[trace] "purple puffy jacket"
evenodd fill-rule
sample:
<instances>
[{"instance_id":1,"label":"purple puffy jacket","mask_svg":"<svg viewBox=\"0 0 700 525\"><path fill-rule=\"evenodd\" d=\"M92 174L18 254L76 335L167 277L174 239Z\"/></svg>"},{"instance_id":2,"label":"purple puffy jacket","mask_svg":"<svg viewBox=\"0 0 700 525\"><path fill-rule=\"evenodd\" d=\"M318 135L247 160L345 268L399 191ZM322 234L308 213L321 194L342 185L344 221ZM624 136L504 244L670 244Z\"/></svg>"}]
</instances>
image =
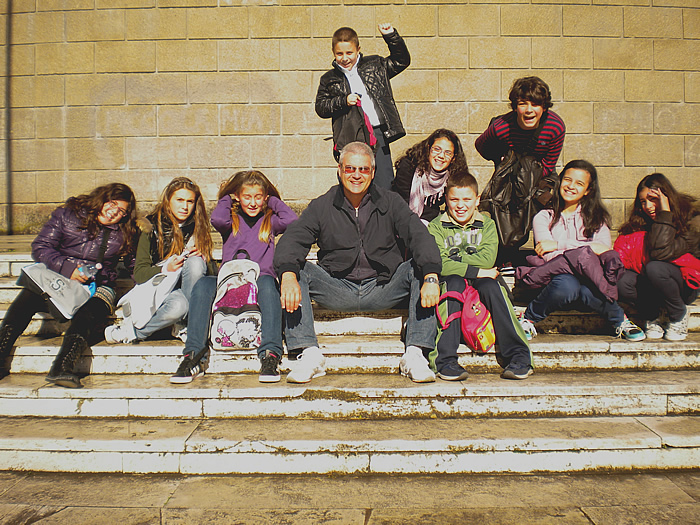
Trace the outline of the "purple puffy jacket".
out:
<instances>
[{"instance_id":1,"label":"purple puffy jacket","mask_svg":"<svg viewBox=\"0 0 700 525\"><path fill-rule=\"evenodd\" d=\"M119 260L119 254L125 237L116 225L102 226L94 239L90 239L87 230L81 227L82 221L71 208L59 207L53 213L32 244L32 256L35 261L44 263L48 268L66 277L70 277L75 269L83 263L93 263L97 260L105 227L111 230L103 262L103 267L98 274L96 280L98 285L103 285L114 287L117 276L116 266Z\"/></svg>"}]
</instances>

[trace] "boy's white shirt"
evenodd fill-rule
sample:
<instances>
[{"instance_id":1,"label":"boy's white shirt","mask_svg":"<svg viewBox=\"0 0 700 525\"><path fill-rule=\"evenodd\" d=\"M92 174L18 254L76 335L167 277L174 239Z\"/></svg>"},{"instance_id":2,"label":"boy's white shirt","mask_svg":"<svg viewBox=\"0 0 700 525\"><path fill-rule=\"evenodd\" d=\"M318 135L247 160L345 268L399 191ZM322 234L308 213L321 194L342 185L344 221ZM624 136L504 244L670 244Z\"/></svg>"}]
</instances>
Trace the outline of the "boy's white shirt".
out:
<instances>
[{"instance_id":1,"label":"boy's white shirt","mask_svg":"<svg viewBox=\"0 0 700 525\"><path fill-rule=\"evenodd\" d=\"M350 85L351 92L361 96L361 107L369 119L371 124L375 127L380 125L380 121L372 99L369 95L363 82L357 71L359 63L362 58L360 55L353 68L349 70L338 65L345 75Z\"/></svg>"}]
</instances>

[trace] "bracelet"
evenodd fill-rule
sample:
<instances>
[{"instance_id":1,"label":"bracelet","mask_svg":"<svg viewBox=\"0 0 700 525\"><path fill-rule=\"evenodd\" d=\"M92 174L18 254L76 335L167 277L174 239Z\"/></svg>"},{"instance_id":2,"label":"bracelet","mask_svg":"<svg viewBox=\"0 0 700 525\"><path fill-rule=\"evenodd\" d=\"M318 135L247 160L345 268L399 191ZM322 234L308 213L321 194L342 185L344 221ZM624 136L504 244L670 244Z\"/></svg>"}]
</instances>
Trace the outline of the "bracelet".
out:
<instances>
[{"instance_id":1,"label":"bracelet","mask_svg":"<svg viewBox=\"0 0 700 525\"><path fill-rule=\"evenodd\" d=\"M435 277L430 276L424 278L424 283L437 284L438 284L438 279Z\"/></svg>"}]
</instances>

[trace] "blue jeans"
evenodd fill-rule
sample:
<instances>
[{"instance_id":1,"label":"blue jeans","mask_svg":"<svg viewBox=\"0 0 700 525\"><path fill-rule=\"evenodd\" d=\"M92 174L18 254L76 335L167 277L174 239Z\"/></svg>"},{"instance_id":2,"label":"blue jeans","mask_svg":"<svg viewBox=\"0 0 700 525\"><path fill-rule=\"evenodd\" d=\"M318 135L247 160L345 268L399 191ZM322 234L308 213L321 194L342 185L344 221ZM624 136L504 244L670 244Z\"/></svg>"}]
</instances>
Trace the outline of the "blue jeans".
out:
<instances>
[{"instance_id":1,"label":"blue jeans","mask_svg":"<svg viewBox=\"0 0 700 525\"><path fill-rule=\"evenodd\" d=\"M618 327L624 320L624 312L616 301L610 302L595 288L590 288L579 280L575 275L563 274L554 277L550 282L528 306L525 313L525 317L534 322L539 322L546 318L550 313L578 303L589 309L599 313L614 327Z\"/></svg>"},{"instance_id":2,"label":"blue jeans","mask_svg":"<svg viewBox=\"0 0 700 525\"><path fill-rule=\"evenodd\" d=\"M139 341L145 339L157 331L172 325L182 320L187 315L189 302L194 284L206 275L207 265L203 258L199 257L192 257L186 259L182 269L180 288L172 291L165 299L154 315L143 328L134 330Z\"/></svg>"},{"instance_id":3,"label":"blue jeans","mask_svg":"<svg viewBox=\"0 0 700 525\"><path fill-rule=\"evenodd\" d=\"M209 346L209 329L212 306L216 295L217 276L206 276L198 281L194 286L190 301L190 309L188 319L188 328L187 341L182 355L190 354L195 361L196 361L206 354ZM275 278L268 275L260 275L257 280L258 292L258 305L261 311L262 320L261 329L261 344L257 351L260 358L268 349L279 357L283 356L282 335L282 314L279 289Z\"/></svg>"},{"instance_id":4,"label":"blue jeans","mask_svg":"<svg viewBox=\"0 0 700 525\"><path fill-rule=\"evenodd\" d=\"M416 278L411 261L406 261L398 267L388 283L379 286L375 279L367 279L360 283L332 277L322 268L316 264L306 263L300 272L301 304L295 312L286 314L286 338L288 350L296 350L318 345L315 332L311 302L312 298L319 304L327 308L346 312L383 310L394 306L407 297L409 298L408 319L406 330L406 346L414 345L423 348L434 349L437 333L437 328L434 308L423 308L420 304L420 294L421 282Z\"/></svg>"}]
</instances>

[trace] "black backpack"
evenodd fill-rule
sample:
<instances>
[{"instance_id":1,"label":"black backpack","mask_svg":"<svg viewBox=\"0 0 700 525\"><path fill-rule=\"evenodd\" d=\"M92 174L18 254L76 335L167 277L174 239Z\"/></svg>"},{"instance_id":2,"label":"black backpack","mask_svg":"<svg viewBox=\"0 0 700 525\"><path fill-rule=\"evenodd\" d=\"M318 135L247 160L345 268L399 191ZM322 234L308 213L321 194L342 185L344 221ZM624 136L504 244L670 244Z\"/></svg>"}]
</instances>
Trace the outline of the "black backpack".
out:
<instances>
[{"instance_id":1,"label":"black backpack","mask_svg":"<svg viewBox=\"0 0 700 525\"><path fill-rule=\"evenodd\" d=\"M496 223L500 245L507 247L519 247L527 242L532 225L532 219L537 212L550 205L559 176L554 171L543 178L543 166L532 154L545 120L544 115L523 154L510 149L500 163L496 165L495 171L481 195L479 207L480 211L487 212Z\"/></svg>"}]
</instances>

